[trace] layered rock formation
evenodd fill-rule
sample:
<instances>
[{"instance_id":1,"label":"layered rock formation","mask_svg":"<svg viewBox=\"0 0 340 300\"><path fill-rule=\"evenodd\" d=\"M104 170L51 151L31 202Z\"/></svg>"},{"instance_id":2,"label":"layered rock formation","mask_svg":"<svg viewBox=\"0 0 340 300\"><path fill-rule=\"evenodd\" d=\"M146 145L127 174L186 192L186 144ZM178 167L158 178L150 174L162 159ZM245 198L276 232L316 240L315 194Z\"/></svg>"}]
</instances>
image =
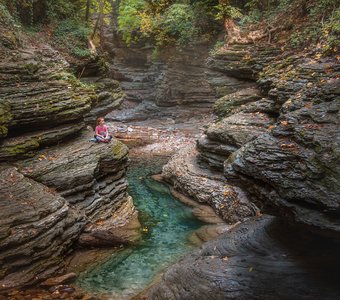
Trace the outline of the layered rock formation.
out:
<instances>
[{"instance_id":1,"label":"layered rock formation","mask_svg":"<svg viewBox=\"0 0 340 300\"><path fill-rule=\"evenodd\" d=\"M37 282L54 274L62 265L62 257L78 237L86 222L84 214L77 212L70 208L66 200L51 189L46 186L26 177L15 168L11 166L1 165L0 195L1 217L1 234L0 257L1 265L0 290L7 289Z\"/></svg>"},{"instance_id":2,"label":"layered rock formation","mask_svg":"<svg viewBox=\"0 0 340 300\"><path fill-rule=\"evenodd\" d=\"M283 222L268 216L263 216L246 222L232 229L215 240L206 243L197 250L184 258L166 271L160 282L147 293L148 298L157 300L162 299L214 299L218 300L243 299L338 299L340 291L335 276L339 262L338 252L334 245L324 240L297 234Z\"/></svg>"},{"instance_id":3,"label":"layered rock formation","mask_svg":"<svg viewBox=\"0 0 340 300\"><path fill-rule=\"evenodd\" d=\"M206 129L205 134L197 143L200 159L214 169L223 170L225 179L220 182L243 189L247 197L264 211L270 212L282 218L276 219L265 216L250 220L213 242L208 242L199 250L188 256L167 271L160 282L150 290L147 296L153 299L202 299L214 295L214 299L316 299L334 299L339 297L340 291L334 277L340 264L337 254L339 247L339 138L339 67L335 58L322 58L303 55L290 56L285 54L275 62L273 57L279 53L275 49L271 52L256 49L250 54L248 46L235 46L209 60L209 64L215 71L239 78L257 79L257 89L249 85L236 92L227 88L228 94L218 100L214 108L220 120ZM193 158L184 153L182 158L177 158L178 164L164 167L164 171L180 191L199 199L201 186L188 186L182 175L183 161L188 161L187 176L192 176ZM220 201L212 192L208 202L213 203ZM205 175L200 181L205 182L209 177Z\"/></svg>"},{"instance_id":4,"label":"layered rock formation","mask_svg":"<svg viewBox=\"0 0 340 300\"><path fill-rule=\"evenodd\" d=\"M116 245L136 242L139 237L139 224L132 200L127 193L127 183L125 177L128 158L127 147L115 139L109 144L97 144L90 141L93 136L93 130L85 130L86 124L93 124L95 118L106 113L119 105L124 98L123 94L117 82L111 79L93 78L82 84L69 70L69 65L59 53L48 45L21 40L22 48L18 48L15 43L10 51L7 44L0 47L1 58L0 69L0 166L1 178L0 182L1 230L0 261L1 265L0 280L0 291L34 284L63 271L63 259L78 243L84 247Z\"/></svg>"},{"instance_id":5,"label":"layered rock formation","mask_svg":"<svg viewBox=\"0 0 340 300\"><path fill-rule=\"evenodd\" d=\"M268 90L268 97L277 103L282 103L278 120L268 133L247 144L237 152L232 155L227 162L224 175L242 185L252 185L253 189L251 193L253 197L278 208L281 214L301 225L320 234L338 239L340 229L338 219L340 202L339 134L339 83L336 79L339 73L338 65L331 59L325 59L317 60L300 56L292 58L282 65L273 65L267 69L259 83Z\"/></svg>"},{"instance_id":6,"label":"layered rock formation","mask_svg":"<svg viewBox=\"0 0 340 300\"><path fill-rule=\"evenodd\" d=\"M160 57L155 57L155 53L151 47L139 45L129 47L118 38L110 25L104 32L104 38L103 47L106 52L110 54L109 73L110 77L120 81L128 100L139 102L146 100L155 102L158 106L192 105L195 106L209 106L215 101L215 93L209 82L209 74L206 74L206 70L204 62L208 55L209 45L195 45L195 47L179 50L175 48L168 49L160 53Z\"/></svg>"},{"instance_id":7,"label":"layered rock formation","mask_svg":"<svg viewBox=\"0 0 340 300\"><path fill-rule=\"evenodd\" d=\"M172 184L175 189L189 196L199 202L209 204L223 219L229 223L236 223L256 214L258 210L255 205L249 202L243 191L226 183L223 177L218 174L209 171L200 167L197 163L197 152L193 145L183 149L171 159L169 163L163 167L162 174L163 179Z\"/></svg>"}]
</instances>

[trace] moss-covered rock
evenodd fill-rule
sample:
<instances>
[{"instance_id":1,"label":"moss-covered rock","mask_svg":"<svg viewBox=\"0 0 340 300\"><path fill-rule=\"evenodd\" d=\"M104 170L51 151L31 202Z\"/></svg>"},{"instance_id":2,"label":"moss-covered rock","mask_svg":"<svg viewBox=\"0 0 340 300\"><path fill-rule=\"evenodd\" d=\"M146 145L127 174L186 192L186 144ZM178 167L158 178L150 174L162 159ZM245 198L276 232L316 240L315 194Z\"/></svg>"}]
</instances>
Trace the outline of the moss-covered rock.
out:
<instances>
[{"instance_id":1,"label":"moss-covered rock","mask_svg":"<svg viewBox=\"0 0 340 300\"><path fill-rule=\"evenodd\" d=\"M225 117L229 115L236 109L245 104L261 99L260 92L258 89L254 88L247 88L249 89L244 89L234 93L232 93L218 99L215 103L213 109L214 107L214 113L220 117Z\"/></svg>"},{"instance_id":2,"label":"moss-covered rock","mask_svg":"<svg viewBox=\"0 0 340 300\"><path fill-rule=\"evenodd\" d=\"M21 158L33 156L35 151L43 147L50 146L58 143L69 137L78 133L85 125L84 123L80 122L75 124L68 124L55 127L48 130L44 130L30 133L23 134L20 136L6 139L0 146L0 161L4 161L13 160Z\"/></svg>"},{"instance_id":3,"label":"moss-covered rock","mask_svg":"<svg viewBox=\"0 0 340 300\"><path fill-rule=\"evenodd\" d=\"M17 50L12 52L10 57L8 54L0 63L0 74L2 79L0 83L0 96L7 104L10 108L11 118L6 120L10 136L14 132L25 130L34 131L39 129L52 127L71 122L77 122L83 118L84 114L90 110L92 105L92 99L96 97L94 89L90 86L84 85L76 78L65 70L68 66L67 62L63 59L59 53L45 45L42 49L28 48L25 50Z\"/></svg>"},{"instance_id":4,"label":"moss-covered rock","mask_svg":"<svg viewBox=\"0 0 340 300\"><path fill-rule=\"evenodd\" d=\"M8 125L10 122L12 118L9 102L4 100L0 98L0 138L5 137L7 136L8 132Z\"/></svg>"}]
</instances>

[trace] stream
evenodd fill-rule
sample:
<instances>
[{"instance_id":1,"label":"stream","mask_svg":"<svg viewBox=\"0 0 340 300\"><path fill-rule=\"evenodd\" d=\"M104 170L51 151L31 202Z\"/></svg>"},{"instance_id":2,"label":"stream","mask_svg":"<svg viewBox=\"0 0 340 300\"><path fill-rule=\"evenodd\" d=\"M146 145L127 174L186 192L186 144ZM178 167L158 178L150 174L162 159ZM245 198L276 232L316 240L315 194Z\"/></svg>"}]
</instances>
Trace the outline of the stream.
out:
<instances>
[{"instance_id":1,"label":"stream","mask_svg":"<svg viewBox=\"0 0 340 300\"><path fill-rule=\"evenodd\" d=\"M103 263L84 273L79 276L78 283L83 289L92 293L107 295L111 299L129 299L147 287L157 275L161 273L169 266L177 261L194 247L187 238L204 223L194 218L191 208L187 207L172 196L167 186L152 179L149 175L159 173L165 159L151 160L140 159L139 161L132 162L128 170L129 191L139 212L139 219L142 225L142 242L136 246L127 247L116 253Z\"/></svg>"}]
</instances>

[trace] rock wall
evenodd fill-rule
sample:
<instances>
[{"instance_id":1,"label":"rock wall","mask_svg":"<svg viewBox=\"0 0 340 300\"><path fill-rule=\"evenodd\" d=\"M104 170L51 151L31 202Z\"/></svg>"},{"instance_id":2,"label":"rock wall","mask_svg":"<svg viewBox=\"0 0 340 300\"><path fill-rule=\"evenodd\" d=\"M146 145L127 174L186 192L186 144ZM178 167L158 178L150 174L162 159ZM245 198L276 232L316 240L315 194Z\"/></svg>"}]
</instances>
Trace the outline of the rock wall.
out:
<instances>
[{"instance_id":1,"label":"rock wall","mask_svg":"<svg viewBox=\"0 0 340 300\"><path fill-rule=\"evenodd\" d=\"M268 93L268 98L276 103L281 105L276 123L268 128L268 132L260 136L253 141L244 145L241 149L230 156L225 166L225 176L242 185L247 185L251 184L253 197L277 208L279 214L284 216L291 221L319 234L339 239L340 224L337 222L340 204L339 134L339 83L338 79L339 71L339 66L334 58L317 59L297 55L267 67L259 81L259 86Z\"/></svg>"},{"instance_id":2,"label":"rock wall","mask_svg":"<svg viewBox=\"0 0 340 300\"><path fill-rule=\"evenodd\" d=\"M135 243L139 238L139 224L136 211L131 198L127 193L127 184L125 176L128 159L128 148L115 139L109 144L97 144L90 141L94 130L85 128L87 124L94 125L94 119L117 107L125 97L117 82L108 78L93 78L80 82L69 70L69 65L61 54L46 44L32 43L24 38L20 43L8 45L1 44L0 51L1 60L0 65L0 211L0 291L35 284L47 278L63 272L63 259L77 244L85 247L118 245L124 243Z\"/></svg>"},{"instance_id":3,"label":"rock wall","mask_svg":"<svg viewBox=\"0 0 340 300\"><path fill-rule=\"evenodd\" d=\"M104 41L103 48L108 54L110 77L120 81L123 89L127 96L127 99L137 102L146 101L152 101L161 106L189 105L204 106L211 105L215 100L215 92L209 82L209 74L206 73L205 60L207 58L210 45L196 45L190 48L184 49L171 48L160 51L159 57L156 58L152 48L145 45L126 46L112 31L112 27L108 27L104 32Z\"/></svg>"},{"instance_id":4,"label":"rock wall","mask_svg":"<svg viewBox=\"0 0 340 300\"><path fill-rule=\"evenodd\" d=\"M208 166L213 170L223 171L224 182L219 176L217 182L242 190L246 197L264 212L276 215L277 219L259 214L243 223L215 241L209 242L168 270L157 285L151 288L146 296L152 299L202 299L214 295L214 299L316 299L334 299L340 297L340 291L335 279L340 263L338 258L339 244L339 178L339 65L335 57L321 58L310 54L293 55L277 50L251 46L233 46L211 58L209 64L216 73L248 80L237 92L226 88L227 93L216 102L214 108L219 120L207 128L203 137L197 141L198 156L194 157L184 153L176 158L177 164L172 162L164 168L165 177L180 191L198 200L213 176L206 171L196 182L204 189L187 185L186 177L194 178L192 168L199 166L202 170ZM216 195L212 191L205 201L216 207L222 217L224 207L216 206L222 193ZM185 167L188 171L184 177L182 170ZM223 85L217 85L220 91ZM214 82L224 82L219 79Z\"/></svg>"}]
</instances>

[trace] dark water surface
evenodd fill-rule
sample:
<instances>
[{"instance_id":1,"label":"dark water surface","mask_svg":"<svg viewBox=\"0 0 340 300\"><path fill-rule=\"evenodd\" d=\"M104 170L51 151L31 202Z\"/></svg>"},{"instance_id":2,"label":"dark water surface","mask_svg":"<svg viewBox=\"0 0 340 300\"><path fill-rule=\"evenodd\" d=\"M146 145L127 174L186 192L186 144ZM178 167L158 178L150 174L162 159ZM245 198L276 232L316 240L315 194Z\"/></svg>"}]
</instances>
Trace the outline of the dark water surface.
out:
<instances>
[{"instance_id":1,"label":"dark water surface","mask_svg":"<svg viewBox=\"0 0 340 300\"><path fill-rule=\"evenodd\" d=\"M154 277L193 248L186 238L194 231L204 224L195 219L191 213L191 209L172 197L167 186L154 180L149 176L160 171L163 162L145 161L132 163L128 172L129 191L139 212L139 219L142 225L143 240L140 245L126 248L118 253L114 254L109 260L86 273L80 275L78 283L83 289L92 292L109 294L113 298L128 299L143 289L152 281Z\"/></svg>"}]
</instances>

